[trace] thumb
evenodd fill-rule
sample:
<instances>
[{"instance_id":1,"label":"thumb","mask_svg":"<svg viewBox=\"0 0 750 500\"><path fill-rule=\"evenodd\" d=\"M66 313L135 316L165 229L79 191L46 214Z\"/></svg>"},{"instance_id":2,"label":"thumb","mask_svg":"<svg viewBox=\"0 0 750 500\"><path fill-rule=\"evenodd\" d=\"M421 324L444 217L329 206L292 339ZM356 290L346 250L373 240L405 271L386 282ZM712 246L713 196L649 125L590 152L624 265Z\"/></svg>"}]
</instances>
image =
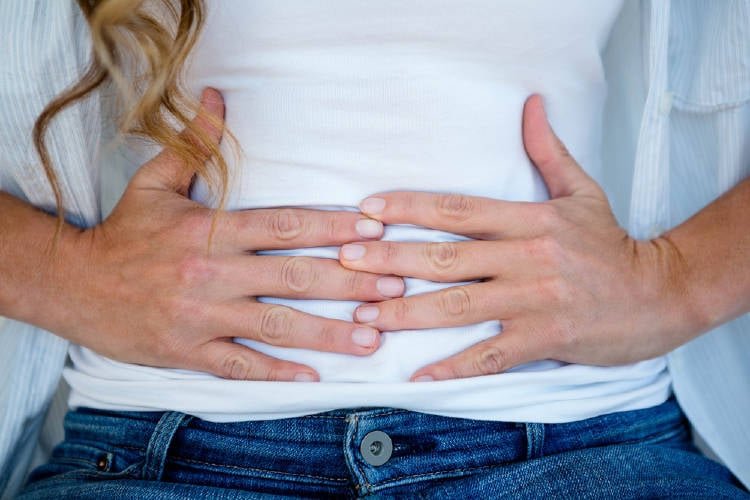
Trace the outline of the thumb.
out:
<instances>
[{"instance_id":1,"label":"thumb","mask_svg":"<svg viewBox=\"0 0 750 500\"><path fill-rule=\"evenodd\" d=\"M223 131L224 103L221 95L216 89L206 88L201 95L200 106L194 119L188 123L176 142L164 148L162 152L141 167L134 179L139 188L167 190L177 192L186 196L195 173L194 163L207 161L211 155L210 149L215 148L219 145ZM184 147L179 147L189 143L197 147L197 154L188 154Z\"/></svg>"},{"instance_id":2,"label":"thumb","mask_svg":"<svg viewBox=\"0 0 750 500\"><path fill-rule=\"evenodd\" d=\"M596 190L596 183L587 175L570 154L565 146L556 135L549 124L541 95L535 94L528 98L524 106L522 130L524 144L527 154L542 176L553 199L572 195L583 192L590 191L593 184Z\"/></svg>"}]
</instances>

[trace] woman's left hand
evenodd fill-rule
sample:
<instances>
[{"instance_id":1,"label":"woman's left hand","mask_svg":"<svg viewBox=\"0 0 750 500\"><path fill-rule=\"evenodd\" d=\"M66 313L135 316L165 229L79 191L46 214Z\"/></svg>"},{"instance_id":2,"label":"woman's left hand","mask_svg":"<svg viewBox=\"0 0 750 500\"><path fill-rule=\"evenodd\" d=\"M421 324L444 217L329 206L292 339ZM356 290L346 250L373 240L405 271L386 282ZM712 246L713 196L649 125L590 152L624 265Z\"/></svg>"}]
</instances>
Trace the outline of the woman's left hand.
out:
<instances>
[{"instance_id":1,"label":"woman's left hand","mask_svg":"<svg viewBox=\"0 0 750 500\"><path fill-rule=\"evenodd\" d=\"M603 190L577 164L549 126L540 96L531 96L524 107L523 134L526 151L548 185L551 200L538 203L517 203L477 197L416 192L390 192L367 199L359 206L364 213L387 224L412 224L469 236L475 241L451 243L401 243L380 241L345 245L340 252L341 264L351 269L445 282L479 281L447 288L442 291L359 306L354 319L385 331L465 325L499 319L503 332L456 355L418 370L411 378L416 381L440 380L500 373L525 362L546 359L597 365L625 364L660 356L695 336L684 294L686 270L678 250L666 236L643 242L632 238L618 225Z\"/></svg>"}]
</instances>

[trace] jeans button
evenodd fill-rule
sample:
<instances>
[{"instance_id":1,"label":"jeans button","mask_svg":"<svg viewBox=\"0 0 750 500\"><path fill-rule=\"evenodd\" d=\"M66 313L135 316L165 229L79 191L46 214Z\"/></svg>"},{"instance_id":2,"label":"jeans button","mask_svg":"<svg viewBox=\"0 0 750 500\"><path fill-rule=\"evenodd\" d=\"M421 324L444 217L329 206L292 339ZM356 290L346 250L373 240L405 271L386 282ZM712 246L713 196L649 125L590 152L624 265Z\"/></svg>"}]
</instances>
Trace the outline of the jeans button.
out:
<instances>
[{"instance_id":1,"label":"jeans button","mask_svg":"<svg viewBox=\"0 0 750 500\"><path fill-rule=\"evenodd\" d=\"M391 457L393 449L392 440L385 432L379 431L374 431L365 435L360 445L360 452L365 461L372 466L379 466L385 464Z\"/></svg>"}]
</instances>

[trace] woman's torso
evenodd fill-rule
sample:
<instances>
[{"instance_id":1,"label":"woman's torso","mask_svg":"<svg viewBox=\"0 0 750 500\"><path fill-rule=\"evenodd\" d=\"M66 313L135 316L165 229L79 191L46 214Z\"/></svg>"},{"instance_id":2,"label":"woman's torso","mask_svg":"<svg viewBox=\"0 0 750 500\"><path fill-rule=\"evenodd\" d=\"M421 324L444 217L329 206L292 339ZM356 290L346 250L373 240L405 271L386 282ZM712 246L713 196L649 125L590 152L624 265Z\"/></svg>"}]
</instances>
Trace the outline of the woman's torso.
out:
<instances>
[{"instance_id":1,"label":"woman's torso","mask_svg":"<svg viewBox=\"0 0 750 500\"><path fill-rule=\"evenodd\" d=\"M225 155L235 171L228 203L230 209L282 206L353 209L366 195L398 189L461 193L518 201L543 201L547 195L544 185L526 156L521 139L521 114L524 101L532 92L542 93L553 127L585 169L596 178L600 169L600 132L606 88L600 54L622 0L594 2L514 1L332 1L226 0L210 3L207 25L190 63L187 82L194 94L207 85L220 89L226 101L226 123L243 148L236 165L225 141ZM74 391L72 404L122 409L177 409L216 420L237 420L299 415L338 407L395 406L435 413L484 419L542 421L576 420L611 411L649 406L664 401L669 389L662 359L611 369L545 361L524 365L508 374L429 384L408 384L408 378L419 367L455 353L500 331L498 321L457 328L384 332L381 348L372 356L364 357L273 347L249 341L240 341L270 355L307 364L320 372L322 384L232 382L185 371L146 368L112 362L78 347L70 351L76 368L67 374ZM350 321L356 302L264 299L312 313ZM410 226L393 226L386 229L385 239L400 241L455 241L463 237ZM450 286L407 278L407 296ZM337 248L318 248L283 253L337 258ZM198 182L192 194L197 201L215 204L204 183Z\"/></svg>"}]
</instances>

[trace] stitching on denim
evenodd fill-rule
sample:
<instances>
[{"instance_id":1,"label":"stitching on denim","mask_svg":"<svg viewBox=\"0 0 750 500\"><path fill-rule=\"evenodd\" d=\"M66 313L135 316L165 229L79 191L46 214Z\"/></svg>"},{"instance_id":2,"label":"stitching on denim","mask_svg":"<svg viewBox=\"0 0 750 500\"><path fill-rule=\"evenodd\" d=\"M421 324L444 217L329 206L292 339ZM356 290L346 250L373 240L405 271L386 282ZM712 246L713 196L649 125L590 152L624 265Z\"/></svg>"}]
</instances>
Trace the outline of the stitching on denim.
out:
<instances>
[{"instance_id":1,"label":"stitching on denim","mask_svg":"<svg viewBox=\"0 0 750 500\"><path fill-rule=\"evenodd\" d=\"M390 480L377 483L376 487L387 486L405 479L422 478L433 476L439 476L452 473L472 472L482 470L486 470L504 466L505 464L496 464L494 465L490 465L467 468L451 469L418 474L397 476Z\"/></svg>"},{"instance_id":2,"label":"stitching on denim","mask_svg":"<svg viewBox=\"0 0 750 500\"><path fill-rule=\"evenodd\" d=\"M529 460L543 457L543 455L545 432L545 424L535 423L525 423L527 446L526 459Z\"/></svg>"},{"instance_id":3,"label":"stitching on denim","mask_svg":"<svg viewBox=\"0 0 750 500\"><path fill-rule=\"evenodd\" d=\"M360 461L355 459L356 467L361 477L364 479L365 483L364 485L367 489L367 495L371 494L372 492L371 484L364 470ZM352 435L355 436L358 434L359 428L359 415L355 415L354 424ZM363 487L360 485L356 485L357 491L360 491Z\"/></svg>"},{"instance_id":4,"label":"stitching on denim","mask_svg":"<svg viewBox=\"0 0 750 500\"><path fill-rule=\"evenodd\" d=\"M284 472L272 470L226 464L220 464L209 462L178 456L173 456L168 458L168 460L173 462L178 461L182 461L195 464L206 465L222 468L235 469L245 471L252 471L262 473L271 473L283 476L291 476L325 480L336 482L347 482L349 478L337 478L322 476Z\"/></svg>"},{"instance_id":5,"label":"stitching on denim","mask_svg":"<svg viewBox=\"0 0 750 500\"><path fill-rule=\"evenodd\" d=\"M689 430L685 428L681 423L678 427L674 427L670 429L652 434L642 438L637 438L619 442L612 444L617 445L627 445L636 444L649 445L654 444L658 445L683 433L689 433Z\"/></svg>"},{"instance_id":6,"label":"stitching on denim","mask_svg":"<svg viewBox=\"0 0 750 500\"><path fill-rule=\"evenodd\" d=\"M409 413L409 410L397 409L389 409L387 410L367 410L363 412L355 411L350 412L353 413L372 413L372 416L387 416L391 415ZM349 417L344 415L339 416L315 414L316 415L305 415L297 418L306 419L326 419L345 420Z\"/></svg>"},{"instance_id":7,"label":"stitching on denim","mask_svg":"<svg viewBox=\"0 0 750 500\"><path fill-rule=\"evenodd\" d=\"M137 478L141 466L141 462L136 462L127 467L119 472L90 470L76 470L64 472L60 474L57 474L50 478L56 481L68 481L73 480L78 481L82 479L103 479Z\"/></svg>"},{"instance_id":8,"label":"stitching on denim","mask_svg":"<svg viewBox=\"0 0 750 500\"><path fill-rule=\"evenodd\" d=\"M87 465L94 467L97 465L96 462L90 461L90 460L72 457L67 457L63 456L61 457L57 457L52 459L51 463L68 462L74 462Z\"/></svg>"},{"instance_id":9,"label":"stitching on denim","mask_svg":"<svg viewBox=\"0 0 750 500\"><path fill-rule=\"evenodd\" d=\"M168 455L168 451L181 423L189 416L179 412L164 412L153 430L147 447L145 461L141 474L141 477L146 480L160 481L164 470L164 465Z\"/></svg>"},{"instance_id":10,"label":"stitching on denim","mask_svg":"<svg viewBox=\"0 0 750 500\"><path fill-rule=\"evenodd\" d=\"M390 410L384 411L373 410L373 416L388 416L392 415L409 413L409 411L407 410L395 409L394 410Z\"/></svg>"}]
</instances>

